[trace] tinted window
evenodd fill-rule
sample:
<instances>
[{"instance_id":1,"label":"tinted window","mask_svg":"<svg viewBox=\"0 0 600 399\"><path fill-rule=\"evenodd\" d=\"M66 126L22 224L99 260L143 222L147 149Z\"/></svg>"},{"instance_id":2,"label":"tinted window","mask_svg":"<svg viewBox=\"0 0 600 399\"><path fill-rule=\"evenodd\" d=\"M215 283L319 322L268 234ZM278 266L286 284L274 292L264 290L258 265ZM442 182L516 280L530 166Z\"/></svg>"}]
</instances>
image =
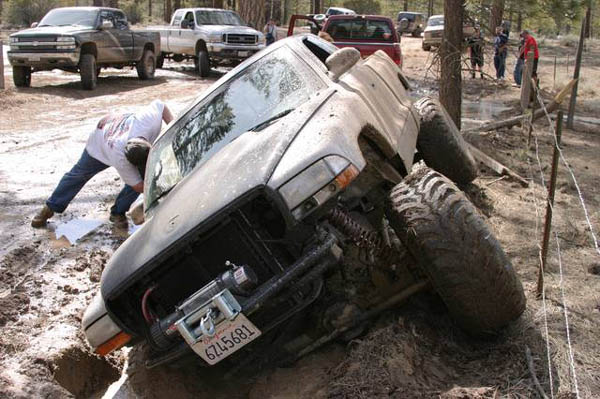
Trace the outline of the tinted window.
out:
<instances>
[{"instance_id":1,"label":"tinted window","mask_svg":"<svg viewBox=\"0 0 600 399\"><path fill-rule=\"evenodd\" d=\"M332 21L328 26L326 31L335 40L360 39L372 39L393 41L393 37L391 28L387 21L360 19L349 19L347 20L338 20Z\"/></svg>"},{"instance_id":2,"label":"tinted window","mask_svg":"<svg viewBox=\"0 0 600 399\"><path fill-rule=\"evenodd\" d=\"M115 19L117 28L122 29L124 29L128 27L127 19L124 13L117 11L118 12L114 12Z\"/></svg>"},{"instance_id":3,"label":"tinted window","mask_svg":"<svg viewBox=\"0 0 600 399\"><path fill-rule=\"evenodd\" d=\"M444 18L442 17L431 17L428 22L428 26L439 26L444 25Z\"/></svg>"},{"instance_id":4,"label":"tinted window","mask_svg":"<svg viewBox=\"0 0 600 399\"><path fill-rule=\"evenodd\" d=\"M37 26L58 26L77 25L93 27L95 26L97 20L98 10L89 10L67 9L54 9L47 13Z\"/></svg>"},{"instance_id":5,"label":"tinted window","mask_svg":"<svg viewBox=\"0 0 600 399\"><path fill-rule=\"evenodd\" d=\"M161 194L166 192L194 169L206 161L228 144L244 133L252 129L259 130L276 117L292 110L307 101L312 93L322 88L324 84L315 73L285 48L280 49L268 54L241 72L232 80L225 83L194 107L165 133L154 146L149 157L146 178L146 205L148 209Z\"/></svg>"},{"instance_id":6,"label":"tinted window","mask_svg":"<svg viewBox=\"0 0 600 399\"><path fill-rule=\"evenodd\" d=\"M408 13L399 13L398 16L398 21L403 20L401 19L406 19L411 22L415 20L416 16L416 14Z\"/></svg>"},{"instance_id":7,"label":"tinted window","mask_svg":"<svg viewBox=\"0 0 600 399\"><path fill-rule=\"evenodd\" d=\"M227 11L196 11L196 19L198 24L207 25L236 25L234 26L244 25L242 20L236 13Z\"/></svg>"}]
</instances>

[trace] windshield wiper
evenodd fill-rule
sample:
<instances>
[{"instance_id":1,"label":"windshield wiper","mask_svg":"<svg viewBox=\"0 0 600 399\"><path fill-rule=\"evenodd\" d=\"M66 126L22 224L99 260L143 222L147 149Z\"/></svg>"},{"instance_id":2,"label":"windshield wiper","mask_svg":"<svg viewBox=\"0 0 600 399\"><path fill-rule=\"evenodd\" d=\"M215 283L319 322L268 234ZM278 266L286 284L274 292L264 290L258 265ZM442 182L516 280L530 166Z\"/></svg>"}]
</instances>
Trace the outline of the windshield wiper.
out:
<instances>
[{"instance_id":1,"label":"windshield wiper","mask_svg":"<svg viewBox=\"0 0 600 399\"><path fill-rule=\"evenodd\" d=\"M279 113L256 125L248 130L249 131L259 131L264 129L277 120L287 115L293 111L294 111L294 108L290 108Z\"/></svg>"},{"instance_id":2,"label":"windshield wiper","mask_svg":"<svg viewBox=\"0 0 600 399\"><path fill-rule=\"evenodd\" d=\"M55 25L49 24L42 24L37 26L38 27L52 26L56 26Z\"/></svg>"}]
</instances>

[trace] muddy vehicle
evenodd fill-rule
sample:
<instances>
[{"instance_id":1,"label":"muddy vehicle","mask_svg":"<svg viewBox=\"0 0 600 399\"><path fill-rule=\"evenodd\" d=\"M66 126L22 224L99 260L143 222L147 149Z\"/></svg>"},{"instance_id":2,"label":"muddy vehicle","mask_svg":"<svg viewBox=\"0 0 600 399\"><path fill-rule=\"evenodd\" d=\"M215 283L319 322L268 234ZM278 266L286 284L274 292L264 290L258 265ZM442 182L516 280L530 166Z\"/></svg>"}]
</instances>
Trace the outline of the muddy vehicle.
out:
<instances>
[{"instance_id":1,"label":"muddy vehicle","mask_svg":"<svg viewBox=\"0 0 600 399\"><path fill-rule=\"evenodd\" d=\"M86 310L82 322L86 338L96 354L105 355L124 345L134 345L130 358L132 385L140 370L187 359L205 366L219 365L229 372L292 361L333 339L350 339L361 333L374 315L397 305L419 291L432 290L438 293L461 328L474 335L494 334L525 311L523 288L504 251L472 204L453 183L467 184L476 177L476 166L456 127L438 102L427 97L413 104L408 95L406 79L382 50L363 60L356 48L339 49L309 33L280 40L232 70L212 86L156 140L148 160L145 184L145 223L114 253L103 273L100 292Z\"/></svg>"},{"instance_id":2,"label":"muddy vehicle","mask_svg":"<svg viewBox=\"0 0 600 399\"><path fill-rule=\"evenodd\" d=\"M67 7L54 9L44 16L40 22L31 28L10 35L10 49L8 57L13 69L13 79L16 87L29 87L31 83L31 76L33 72L46 70L59 69L70 72L79 72L83 88L89 90L95 89L97 82L97 78L103 68L111 67L122 68L126 66L135 66L140 80L153 79L155 71L155 55L160 53L160 35L156 32L131 30L124 13L120 9L93 7Z\"/></svg>"},{"instance_id":3,"label":"muddy vehicle","mask_svg":"<svg viewBox=\"0 0 600 399\"><path fill-rule=\"evenodd\" d=\"M414 37L420 37L423 31L426 24L426 19L425 15L421 13L403 11L398 13L397 18L397 30L400 35L404 33L410 33Z\"/></svg>"}]
</instances>

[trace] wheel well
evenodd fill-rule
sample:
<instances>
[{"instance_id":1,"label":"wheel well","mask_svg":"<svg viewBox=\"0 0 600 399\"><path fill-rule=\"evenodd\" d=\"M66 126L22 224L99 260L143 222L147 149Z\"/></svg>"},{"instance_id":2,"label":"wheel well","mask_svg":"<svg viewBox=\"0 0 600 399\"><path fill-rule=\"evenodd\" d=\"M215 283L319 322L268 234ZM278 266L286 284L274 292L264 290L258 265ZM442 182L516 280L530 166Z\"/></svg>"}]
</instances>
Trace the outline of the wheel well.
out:
<instances>
[{"instance_id":1,"label":"wheel well","mask_svg":"<svg viewBox=\"0 0 600 399\"><path fill-rule=\"evenodd\" d=\"M375 156L378 162L382 162L391 165L402 176L407 176L407 171L402 160L399 155L389 144L378 130L368 123L361 131L358 137L358 144L362 154L367 162L375 161L372 159L366 159Z\"/></svg>"},{"instance_id":2,"label":"wheel well","mask_svg":"<svg viewBox=\"0 0 600 399\"><path fill-rule=\"evenodd\" d=\"M153 43L146 43L144 47L144 51L149 50L150 50L154 53L155 52L155 48Z\"/></svg>"},{"instance_id":3,"label":"wheel well","mask_svg":"<svg viewBox=\"0 0 600 399\"><path fill-rule=\"evenodd\" d=\"M203 40L199 40L196 44L196 50L195 54L197 55L200 50L208 52L206 44Z\"/></svg>"},{"instance_id":4,"label":"wheel well","mask_svg":"<svg viewBox=\"0 0 600 399\"><path fill-rule=\"evenodd\" d=\"M81 47L81 55L86 54L90 54L94 55L97 59L97 49L95 44L93 43L84 43Z\"/></svg>"}]
</instances>

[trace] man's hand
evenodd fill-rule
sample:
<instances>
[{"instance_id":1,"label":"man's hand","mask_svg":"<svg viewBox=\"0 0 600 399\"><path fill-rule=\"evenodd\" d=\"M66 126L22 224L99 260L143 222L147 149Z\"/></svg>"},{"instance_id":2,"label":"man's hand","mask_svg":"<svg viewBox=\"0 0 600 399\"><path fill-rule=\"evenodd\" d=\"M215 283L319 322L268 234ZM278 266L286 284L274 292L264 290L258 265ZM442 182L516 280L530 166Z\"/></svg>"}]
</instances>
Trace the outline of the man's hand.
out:
<instances>
[{"instance_id":1,"label":"man's hand","mask_svg":"<svg viewBox=\"0 0 600 399\"><path fill-rule=\"evenodd\" d=\"M133 186L132 187L133 190L139 193L143 193L144 188L144 184L142 180L141 182Z\"/></svg>"},{"instance_id":2,"label":"man's hand","mask_svg":"<svg viewBox=\"0 0 600 399\"><path fill-rule=\"evenodd\" d=\"M165 103L164 105L162 117L162 118L165 122L167 125L174 119L173 115L171 111Z\"/></svg>"}]
</instances>

